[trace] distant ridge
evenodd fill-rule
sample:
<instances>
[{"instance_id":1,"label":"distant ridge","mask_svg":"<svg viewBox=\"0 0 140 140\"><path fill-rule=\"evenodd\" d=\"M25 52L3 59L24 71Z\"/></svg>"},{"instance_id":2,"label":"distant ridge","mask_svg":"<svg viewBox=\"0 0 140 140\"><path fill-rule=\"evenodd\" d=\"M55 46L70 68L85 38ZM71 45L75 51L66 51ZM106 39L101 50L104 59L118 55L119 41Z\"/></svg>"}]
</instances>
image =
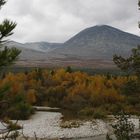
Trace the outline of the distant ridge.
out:
<instances>
[{"instance_id":1,"label":"distant ridge","mask_svg":"<svg viewBox=\"0 0 140 140\"><path fill-rule=\"evenodd\" d=\"M116 54L126 56L130 55L131 51L131 49L137 47L138 44L140 44L140 37L126 32L122 31L119 29L106 25L96 25L96 26L88 28L85 29L80 32L71 38L67 41L63 43L57 43L39 42L27 43L23 44L15 42L8 43L8 46L11 47L13 46L18 48L22 50L22 54L20 56L20 60L19 64L21 64L21 60L22 60L22 64L33 65L45 66L47 65L64 66L69 65L84 67L94 67L98 65L98 67L112 67L113 65L112 58L114 54Z\"/></svg>"}]
</instances>

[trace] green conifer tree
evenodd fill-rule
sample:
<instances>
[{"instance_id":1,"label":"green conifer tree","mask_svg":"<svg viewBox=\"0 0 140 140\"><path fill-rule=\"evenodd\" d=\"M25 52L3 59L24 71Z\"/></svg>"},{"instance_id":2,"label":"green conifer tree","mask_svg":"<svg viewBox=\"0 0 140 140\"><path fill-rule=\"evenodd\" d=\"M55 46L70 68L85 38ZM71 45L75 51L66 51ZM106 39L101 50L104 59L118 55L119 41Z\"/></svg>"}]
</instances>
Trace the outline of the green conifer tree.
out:
<instances>
[{"instance_id":1,"label":"green conifer tree","mask_svg":"<svg viewBox=\"0 0 140 140\"><path fill-rule=\"evenodd\" d=\"M8 41L6 38L12 35L13 33L14 28L16 27L16 23L6 19L0 24L0 74L1 76L2 72L1 70L5 67L10 65L13 64L18 57L21 51L15 48L8 48L6 45L6 44ZM0 89L0 110L1 110L0 113L0 119L2 119L3 113L1 112L2 110L1 108L3 108L3 103L4 105L6 101L2 99L4 98L3 97L6 92L9 88L7 86L5 87L2 88L4 89ZM0 0L0 10L2 7L6 2L5 0Z\"/></svg>"},{"instance_id":2,"label":"green conifer tree","mask_svg":"<svg viewBox=\"0 0 140 140\"><path fill-rule=\"evenodd\" d=\"M12 35L13 33L14 28L16 27L16 23L6 19L0 24L0 70L1 72L2 68L14 63L17 59L21 51L15 48L8 48L6 45L6 44L8 40L6 38ZM0 0L0 10L1 8L6 2L5 0Z\"/></svg>"}]
</instances>

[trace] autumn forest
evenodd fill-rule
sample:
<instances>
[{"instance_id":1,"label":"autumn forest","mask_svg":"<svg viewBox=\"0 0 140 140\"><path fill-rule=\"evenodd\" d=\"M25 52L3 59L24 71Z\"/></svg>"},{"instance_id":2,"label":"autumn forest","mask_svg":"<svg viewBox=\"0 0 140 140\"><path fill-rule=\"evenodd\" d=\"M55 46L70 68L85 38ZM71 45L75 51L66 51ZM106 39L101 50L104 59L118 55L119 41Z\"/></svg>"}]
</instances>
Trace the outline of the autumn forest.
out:
<instances>
[{"instance_id":1,"label":"autumn forest","mask_svg":"<svg viewBox=\"0 0 140 140\"><path fill-rule=\"evenodd\" d=\"M58 69L54 70L40 69L36 69L29 72L19 73L13 74L15 73L9 73L3 76L0 81L0 89L4 90L0 96L1 100L8 99L9 105L6 113L9 118L20 119L26 119L35 111L32 109L32 105L57 107L71 111L76 112L80 116L92 117L97 118L103 118L110 114L114 114L118 112L122 109L131 114L135 114L139 115L140 109L140 105L139 101L140 99L140 95L138 94L139 88L137 84L137 76L132 75L130 76L124 76L102 75L89 75L83 72L78 71L74 72L72 70L69 66L67 69ZM6 108L8 106L2 106Z\"/></svg>"}]
</instances>

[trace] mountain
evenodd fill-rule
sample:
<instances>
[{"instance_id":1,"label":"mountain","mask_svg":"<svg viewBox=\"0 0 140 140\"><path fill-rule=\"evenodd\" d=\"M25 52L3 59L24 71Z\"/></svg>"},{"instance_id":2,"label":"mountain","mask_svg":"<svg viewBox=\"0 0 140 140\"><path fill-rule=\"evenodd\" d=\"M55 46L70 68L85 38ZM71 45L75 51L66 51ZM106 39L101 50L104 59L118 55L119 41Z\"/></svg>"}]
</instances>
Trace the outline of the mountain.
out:
<instances>
[{"instance_id":1,"label":"mountain","mask_svg":"<svg viewBox=\"0 0 140 140\"><path fill-rule=\"evenodd\" d=\"M31 47L27 48L24 44L12 41L11 41L6 44L9 48L14 47L19 48L17 49L21 50L22 53L20 55L19 60L26 61L27 60L31 60L29 61L34 60L45 59L46 57L46 53L45 52L34 49L29 48Z\"/></svg>"},{"instance_id":2,"label":"mountain","mask_svg":"<svg viewBox=\"0 0 140 140\"><path fill-rule=\"evenodd\" d=\"M60 43L55 43L41 42L33 42L31 43L25 43L24 46L26 48L32 49L38 51L44 52L48 52L52 51L57 48L59 48L63 45Z\"/></svg>"},{"instance_id":3,"label":"mountain","mask_svg":"<svg viewBox=\"0 0 140 140\"><path fill-rule=\"evenodd\" d=\"M73 58L86 59L99 59L112 60L112 56L115 54L121 55L124 56L128 56L130 53L132 48L137 47L138 44L140 44L140 37L126 32L120 30L110 26L104 25L100 26L96 26L89 28L86 29L82 31L64 43L63 47L62 47L51 52L52 54L53 52L54 56L59 56L68 58L75 57Z\"/></svg>"},{"instance_id":4,"label":"mountain","mask_svg":"<svg viewBox=\"0 0 140 140\"><path fill-rule=\"evenodd\" d=\"M63 43L57 43L39 42L27 43L23 44L19 43L13 41L8 43L7 46L12 47L16 47L22 50L22 52L20 56L20 59L19 64L23 64L27 66L35 66L33 65L40 66L67 66L69 65L77 67L88 67L101 68L106 67L106 68L110 67L114 67L114 62L113 64L112 58L114 54L125 56L129 56L131 52L132 48L138 47L137 46L140 42L140 37L120 30L116 28L106 25L97 26L99 25L92 27L91 27L84 30L74 36L67 41Z\"/></svg>"}]
</instances>

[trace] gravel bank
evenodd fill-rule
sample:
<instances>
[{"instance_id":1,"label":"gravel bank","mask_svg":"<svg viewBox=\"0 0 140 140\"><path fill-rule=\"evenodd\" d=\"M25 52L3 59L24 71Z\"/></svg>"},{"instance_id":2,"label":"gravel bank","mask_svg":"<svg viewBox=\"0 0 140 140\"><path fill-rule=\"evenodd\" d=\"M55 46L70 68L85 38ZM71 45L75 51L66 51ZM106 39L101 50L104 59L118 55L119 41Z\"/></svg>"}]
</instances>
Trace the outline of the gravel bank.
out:
<instances>
[{"instance_id":1,"label":"gravel bank","mask_svg":"<svg viewBox=\"0 0 140 140\"><path fill-rule=\"evenodd\" d=\"M96 121L96 125L95 123L94 126L92 122L85 122L78 128L65 128L65 129L60 127L61 117L62 117L61 113L47 112L37 112L30 120L24 121L19 121L18 123L21 125L23 125L23 132L25 136L34 137L34 133L36 133L37 137L42 138L51 138L49 139L58 138L71 138L86 137L90 137L103 134L106 134L107 130L106 127L106 123L102 122L104 121L98 120Z\"/></svg>"},{"instance_id":2,"label":"gravel bank","mask_svg":"<svg viewBox=\"0 0 140 140\"><path fill-rule=\"evenodd\" d=\"M101 120L96 120L94 123L90 121L82 122L84 123L77 128L61 128L60 126L62 114L57 112L36 112L36 114L32 116L29 120L24 121L20 121L18 122L22 127L23 125L23 131L24 135L30 137L30 138L34 138L34 134L36 133L36 136L39 138L49 139L66 138L84 138L81 140L104 140L104 137L108 130L110 132L108 125L108 124ZM139 120L136 118L134 118L130 120L134 123L136 129L140 128L139 127ZM89 138L88 139L84 137L92 137L91 139ZM0 127L2 127L1 124ZM95 136L97 137L94 137Z\"/></svg>"}]
</instances>

